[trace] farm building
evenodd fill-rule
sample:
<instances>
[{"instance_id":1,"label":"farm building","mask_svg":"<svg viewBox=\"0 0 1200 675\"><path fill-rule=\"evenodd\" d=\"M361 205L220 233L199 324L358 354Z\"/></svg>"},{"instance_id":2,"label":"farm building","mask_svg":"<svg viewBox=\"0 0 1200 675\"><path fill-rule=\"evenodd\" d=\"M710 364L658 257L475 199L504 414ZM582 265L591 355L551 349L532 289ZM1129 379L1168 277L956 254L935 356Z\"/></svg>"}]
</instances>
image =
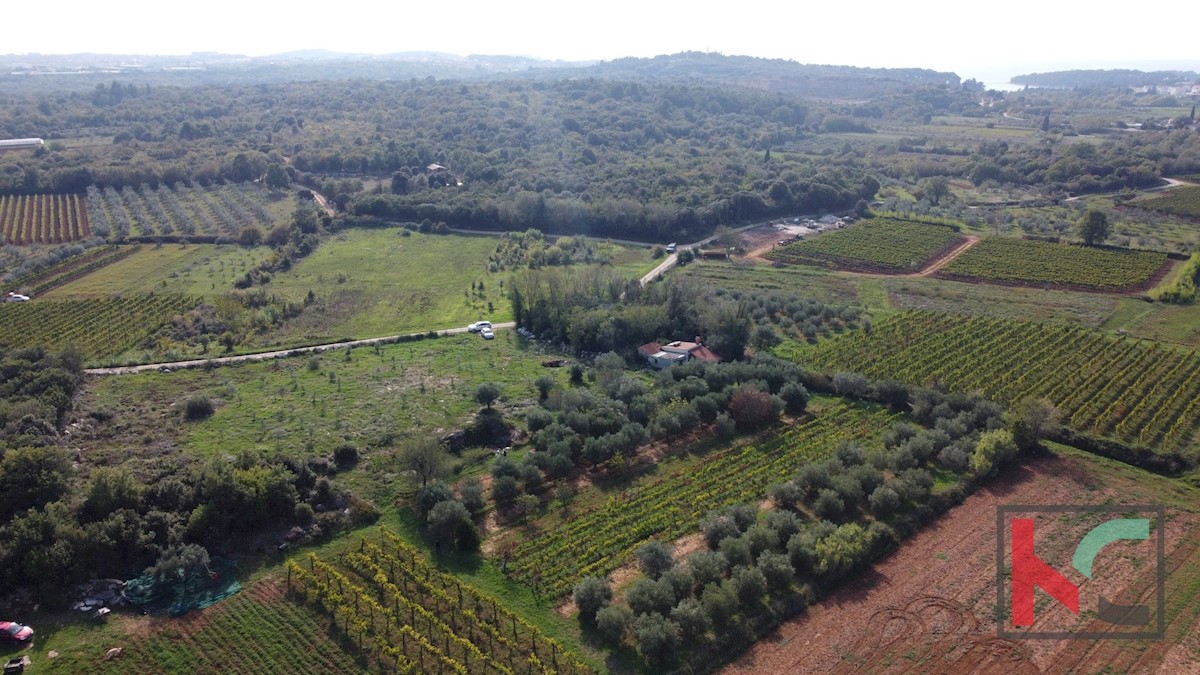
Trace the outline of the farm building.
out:
<instances>
[{"instance_id":1,"label":"farm building","mask_svg":"<svg viewBox=\"0 0 1200 675\"><path fill-rule=\"evenodd\" d=\"M639 352L646 360L648 364L657 369L663 369L675 364L695 359L711 362L720 362L720 357L702 344L695 342L674 341L661 346L656 342L648 343L639 347Z\"/></svg>"},{"instance_id":2,"label":"farm building","mask_svg":"<svg viewBox=\"0 0 1200 675\"><path fill-rule=\"evenodd\" d=\"M9 150L20 150L41 148L44 144L44 140L40 138L24 138L20 139L10 139L0 140L0 151Z\"/></svg>"}]
</instances>

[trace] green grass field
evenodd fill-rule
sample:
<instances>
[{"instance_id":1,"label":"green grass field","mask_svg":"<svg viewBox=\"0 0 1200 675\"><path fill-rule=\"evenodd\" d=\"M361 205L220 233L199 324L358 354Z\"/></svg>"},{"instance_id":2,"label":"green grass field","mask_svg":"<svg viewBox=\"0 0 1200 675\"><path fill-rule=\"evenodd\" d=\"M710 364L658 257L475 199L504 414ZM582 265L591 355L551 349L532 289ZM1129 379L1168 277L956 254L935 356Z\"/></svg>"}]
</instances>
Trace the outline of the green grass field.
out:
<instances>
[{"instance_id":1,"label":"green grass field","mask_svg":"<svg viewBox=\"0 0 1200 675\"><path fill-rule=\"evenodd\" d=\"M511 272L488 273L488 261L497 244L496 237L408 233L399 229L355 229L336 234L290 271L276 275L263 290L289 300L302 301L311 290L317 301L301 315L261 341L265 344L317 343L349 337L364 338L462 326L482 318L501 323L513 319L504 285ZM647 250L616 247L614 261L618 269L627 270L631 276L639 276L654 267Z\"/></svg>"},{"instance_id":2,"label":"green grass field","mask_svg":"<svg viewBox=\"0 0 1200 675\"><path fill-rule=\"evenodd\" d=\"M44 298L79 298L150 293L210 297L224 294L233 288L233 282L271 253L266 247L246 248L234 245L177 244L145 245L137 252L117 262L49 291Z\"/></svg>"},{"instance_id":3,"label":"green grass field","mask_svg":"<svg viewBox=\"0 0 1200 675\"><path fill-rule=\"evenodd\" d=\"M364 462L374 470L359 477L372 480L384 502L394 497L391 445L412 435L441 434L462 426L479 406L471 400L477 385L488 380L501 384L505 395L501 407L536 397L531 382L545 373L566 379L564 370L541 367L546 355L535 344L519 339L513 331L501 331L491 342L469 333L430 340L352 350L348 361L345 349L332 350L315 357L304 356L215 368L94 378L88 381L78 407L82 416L101 411L115 415L112 422L98 429L89 442L88 459L101 463L119 462L132 448L143 447L151 457L162 442L185 449L191 458L205 458L244 451L305 456L327 452L343 441L381 449L364 452ZM179 405L193 394L206 395L217 401L216 414L204 421L182 424Z\"/></svg>"}]
</instances>

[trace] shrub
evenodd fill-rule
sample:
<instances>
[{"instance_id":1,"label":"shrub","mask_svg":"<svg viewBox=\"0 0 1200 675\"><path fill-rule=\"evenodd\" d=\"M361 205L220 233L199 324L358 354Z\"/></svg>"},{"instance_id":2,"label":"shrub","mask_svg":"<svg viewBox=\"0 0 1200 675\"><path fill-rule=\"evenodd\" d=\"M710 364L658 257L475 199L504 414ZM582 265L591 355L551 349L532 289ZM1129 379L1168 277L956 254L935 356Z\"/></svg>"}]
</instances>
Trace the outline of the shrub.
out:
<instances>
[{"instance_id":1,"label":"shrub","mask_svg":"<svg viewBox=\"0 0 1200 675\"><path fill-rule=\"evenodd\" d=\"M869 384L867 379L863 376L856 373L840 372L834 375L832 381L833 387L835 392L840 395L855 399L861 399L867 396L869 392Z\"/></svg>"},{"instance_id":2,"label":"shrub","mask_svg":"<svg viewBox=\"0 0 1200 675\"><path fill-rule=\"evenodd\" d=\"M633 612L627 605L611 604L599 610L596 614L596 627L609 643L614 646L621 643L628 628L633 621Z\"/></svg>"},{"instance_id":3,"label":"shrub","mask_svg":"<svg viewBox=\"0 0 1200 675\"><path fill-rule=\"evenodd\" d=\"M626 592L626 600L631 610L637 615L652 613L663 615L668 613L675 603L673 588L668 584L663 584L643 577L634 581L628 588Z\"/></svg>"},{"instance_id":4,"label":"shrub","mask_svg":"<svg viewBox=\"0 0 1200 675\"><path fill-rule=\"evenodd\" d=\"M729 537L738 537L742 532L730 516L719 514L710 514L710 516L701 521L700 526L708 547L713 550L717 549L721 541Z\"/></svg>"},{"instance_id":5,"label":"shrub","mask_svg":"<svg viewBox=\"0 0 1200 675\"><path fill-rule=\"evenodd\" d=\"M937 459L939 464L952 471L961 472L969 468L970 464L970 457L965 451L958 447L954 446L950 446L943 449L938 455Z\"/></svg>"},{"instance_id":6,"label":"shrub","mask_svg":"<svg viewBox=\"0 0 1200 675\"><path fill-rule=\"evenodd\" d=\"M579 610L580 619L587 623L594 623L598 612L610 603L612 596L612 590L607 579L589 576L580 580L573 589L573 598Z\"/></svg>"},{"instance_id":7,"label":"shrub","mask_svg":"<svg viewBox=\"0 0 1200 675\"><path fill-rule=\"evenodd\" d=\"M477 514L483 511L486 506L486 502L483 493L483 486L481 481L477 478L468 478L461 484L460 489L461 500L466 508L473 514Z\"/></svg>"},{"instance_id":8,"label":"shrub","mask_svg":"<svg viewBox=\"0 0 1200 675\"><path fill-rule=\"evenodd\" d=\"M430 532L436 539L456 546L461 550L469 550L471 543L477 543L477 536L474 542L467 532L463 532L464 528L474 527L470 517L470 513L464 505L456 500L448 500L437 503L428 513L427 522ZM468 536L459 537L460 533Z\"/></svg>"},{"instance_id":9,"label":"shrub","mask_svg":"<svg viewBox=\"0 0 1200 675\"><path fill-rule=\"evenodd\" d=\"M690 646L697 644L705 638L711 626L708 616L700 602L694 598L685 598L671 611L670 618L679 628L681 637L684 643Z\"/></svg>"},{"instance_id":10,"label":"shrub","mask_svg":"<svg viewBox=\"0 0 1200 675\"><path fill-rule=\"evenodd\" d=\"M339 445L334 449L333 456L333 461L338 470L343 471L353 467L359 461L359 453L357 448L351 443L344 443Z\"/></svg>"},{"instance_id":11,"label":"shrub","mask_svg":"<svg viewBox=\"0 0 1200 675\"><path fill-rule=\"evenodd\" d=\"M454 497L453 493L445 483L438 481L429 484L419 489L416 494L414 499L418 513L422 519L425 519L436 505L444 501L453 501Z\"/></svg>"},{"instance_id":12,"label":"shrub","mask_svg":"<svg viewBox=\"0 0 1200 675\"><path fill-rule=\"evenodd\" d=\"M633 625L633 631L639 650L652 665L660 668L674 661L677 655L681 640L679 627L663 616L656 614L638 616Z\"/></svg>"},{"instance_id":13,"label":"shrub","mask_svg":"<svg viewBox=\"0 0 1200 675\"><path fill-rule=\"evenodd\" d=\"M795 571L787 554L772 552L764 552L758 559L757 566L770 588L777 591L783 591L789 588L795 576Z\"/></svg>"},{"instance_id":14,"label":"shrub","mask_svg":"<svg viewBox=\"0 0 1200 675\"><path fill-rule=\"evenodd\" d=\"M869 500L871 511L875 516L880 518L885 517L895 512L900 505L901 501L899 495L892 488L885 486L880 486L871 493Z\"/></svg>"},{"instance_id":15,"label":"shrub","mask_svg":"<svg viewBox=\"0 0 1200 675\"><path fill-rule=\"evenodd\" d=\"M823 488L817 491L817 496L812 505L815 512L821 517L827 519L835 519L841 516L845 509L845 504L839 495L835 490L827 488Z\"/></svg>"},{"instance_id":16,"label":"shrub","mask_svg":"<svg viewBox=\"0 0 1200 675\"><path fill-rule=\"evenodd\" d=\"M696 584L700 586L706 586L722 579L729 566L726 558L717 551L698 551L687 557L687 566L691 571Z\"/></svg>"},{"instance_id":17,"label":"shrub","mask_svg":"<svg viewBox=\"0 0 1200 675\"><path fill-rule=\"evenodd\" d=\"M853 569L864 561L871 546L870 534L857 523L850 523L839 527L832 533L816 542L814 548L816 563L816 572L829 578L837 578Z\"/></svg>"},{"instance_id":18,"label":"shrub","mask_svg":"<svg viewBox=\"0 0 1200 675\"><path fill-rule=\"evenodd\" d=\"M727 537L721 540L718 547L720 552L731 565L735 566L752 564L753 560L750 544L746 537Z\"/></svg>"},{"instance_id":19,"label":"shrub","mask_svg":"<svg viewBox=\"0 0 1200 675\"><path fill-rule=\"evenodd\" d=\"M652 539L638 548L635 552L641 570L652 579L657 579L666 571L674 565L671 546Z\"/></svg>"},{"instance_id":20,"label":"shrub","mask_svg":"<svg viewBox=\"0 0 1200 675\"><path fill-rule=\"evenodd\" d=\"M985 476L993 474L998 468L1016 456L1019 451L1011 433L1006 428L982 433L970 461L971 469L979 476Z\"/></svg>"},{"instance_id":21,"label":"shrub","mask_svg":"<svg viewBox=\"0 0 1200 675\"><path fill-rule=\"evenodd\" d=\"M780 389L779 396L784 401L787 411L792 414L798 414L804 412L809 398L808 392L803 385L795 382L789 382Z\"/></svg>"},{"instance_id":22,"label":"shrub","mask_svg":"<svg viewBox=\"0 0 1200 675\"><path fill-rule=\"evenodd\" d=\"M780 411L775 403L776 399L767 393L743 386L738 388L734 393L728 405L728 412L739 430L749 431L761 428L778 420Z\"/></svg>"},{"instance_id":23,"label":"shrub","mask_svg":"<svg viewBox=\"0 0 1200 675\"><path fill-rule=\"evenodd\" d=\"M185 419L188 421L197 421L205 419L213 415L215 411L215 405L211 399L206 396L200 395L194 395L188 399L185 405Z\"/></svg>"},{"instance_id":24,"label":"shrub","mask_svg":"<svg viewBox=\"0 0 1200 675\"><path fill-rule=\"evenodd\" d=\"M739 602L743 608L752 611L760 607L762 598L767 590L767 581L762 571L756 567L737 567L731 575L730 580Z\"/></svg>"}]
</instances>

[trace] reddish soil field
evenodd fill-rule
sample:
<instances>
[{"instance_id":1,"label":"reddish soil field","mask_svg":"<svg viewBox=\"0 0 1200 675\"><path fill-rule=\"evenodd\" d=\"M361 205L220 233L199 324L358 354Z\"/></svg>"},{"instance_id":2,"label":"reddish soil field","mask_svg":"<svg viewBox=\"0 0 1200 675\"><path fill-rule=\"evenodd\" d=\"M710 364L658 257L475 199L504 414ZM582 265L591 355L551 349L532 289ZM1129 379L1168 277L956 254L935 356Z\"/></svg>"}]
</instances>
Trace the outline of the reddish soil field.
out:
<instances>
[{"instance_id":1,"label":"reddish soil field","mask_svg":"<svg viewBox=\"0 0 1200 675\"><path fill-rule=\"evenodd\" d=\"M1198 491L1181 483L1073 452L1032 461L986 486L903 544L899 550L768 636L723 671L726 675L865 672L912 673L1048 673L1145 672L1200 673L1200 518L1195 511ZM1162 640L1038 640L997 638L996 618L996 506L1016 504L1166 504L1166 638ZM1100 555L1093 578L1107 580L1102 593L1115 602L1129 604L1154 598L1154 565L1132 565L1118 555ZM1058 569L1066 569L1080 533L1092 527L1078 518L1071 522L1038 522L1035 528L1035 552ZM1055 630L1046 625L1072 615L1041 591L1035 592L1036 630ZM1084 630L1102 631L1108 627L1094 618L1095 587L1084 586L1080 594Z\"/></svg>"}]
</instances>

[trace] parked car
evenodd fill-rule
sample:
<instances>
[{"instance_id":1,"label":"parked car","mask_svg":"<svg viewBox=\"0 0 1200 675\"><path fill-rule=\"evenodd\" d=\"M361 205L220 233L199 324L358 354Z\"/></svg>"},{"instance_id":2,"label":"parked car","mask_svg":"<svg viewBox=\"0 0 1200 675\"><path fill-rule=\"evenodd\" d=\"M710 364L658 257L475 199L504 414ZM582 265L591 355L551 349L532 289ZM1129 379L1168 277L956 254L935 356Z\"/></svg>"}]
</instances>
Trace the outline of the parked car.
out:
<instances>
[{"instance_id":1,"label":"parked car","mask_svg":"<svg viewBox=\"0 0 1200 675\"><path fill-rule=\"evenodd\" d=\"M15 622L7 621L0 621L0 642L20 644L28 643L32 640L34 633L32 628Z\"/></svg>"},{"instance_id":2,"label":"parked car","mask_svg":"<svg viewBox=\"0 0 1200 675\"><path fill-rule=\"evenodd\" d=\"M677 244L673 242L666 247L666 252L669 253L675 253L677 248Z\"/></svg>"},{"instance_id":3,"label":"parked car","mask_svg":"<svg viewBox=\"0 0 1200 675\"><path fill-rule=\"evenodd\" d=\"M481 332L485 328L489 330L493 327L490 321L482 320L468 325L467 330L473 333L477 332Z\"/></svg>"},{"instance_id":4,"label":"parked car","mask_svg":"<svg viewBox=\"0 0 1200 675\"><path fill-rule=\"evenodd\" d=\"M494 339L494 333L490 326L486 327L483 327L480 331L481 336L485 339L488 340Z\"/></svg>"}]
</instances>

